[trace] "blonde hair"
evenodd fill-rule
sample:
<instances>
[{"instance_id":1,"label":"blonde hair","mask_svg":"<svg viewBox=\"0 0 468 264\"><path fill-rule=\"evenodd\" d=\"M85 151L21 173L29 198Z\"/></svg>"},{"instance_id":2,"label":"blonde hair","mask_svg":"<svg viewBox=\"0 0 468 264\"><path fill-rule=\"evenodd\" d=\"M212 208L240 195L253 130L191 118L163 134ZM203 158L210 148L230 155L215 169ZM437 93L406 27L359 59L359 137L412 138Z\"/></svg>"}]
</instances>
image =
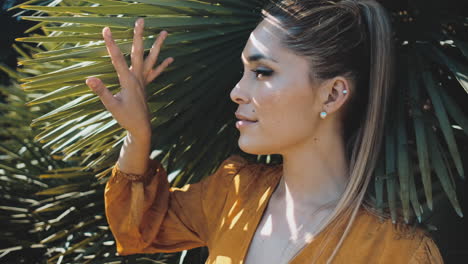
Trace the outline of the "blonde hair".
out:
<instances>
[{"instance_id":1,"label":"blonde hair","mask_svg":"<svg viewBox=\"0 0 468 264\"><path fill-rule=\"evenodd\" d=\"M365 203L365 194L374 171L381 147L384 130L384 124L387 108L387 103L390 99L394 63L393 59L392 30L389 16L385 10L378 2L371 0L284 0L271 3L261 10L265 18L273 18L283 30L282 44L297 54L309 58L311 71L308 78L314 82L334 77L339 75L347 77L356 84L344 109L342 117L349 167L349 181L345 191L331 215L324 220L318 231L320 234L328 225L348 222L338 244L329 258L327 264L334 258L351 227L355 219L360 206L364 205L371 213L379 214ZM380 214L381 218L389 215Z\"/></svg>"}]
</instances>

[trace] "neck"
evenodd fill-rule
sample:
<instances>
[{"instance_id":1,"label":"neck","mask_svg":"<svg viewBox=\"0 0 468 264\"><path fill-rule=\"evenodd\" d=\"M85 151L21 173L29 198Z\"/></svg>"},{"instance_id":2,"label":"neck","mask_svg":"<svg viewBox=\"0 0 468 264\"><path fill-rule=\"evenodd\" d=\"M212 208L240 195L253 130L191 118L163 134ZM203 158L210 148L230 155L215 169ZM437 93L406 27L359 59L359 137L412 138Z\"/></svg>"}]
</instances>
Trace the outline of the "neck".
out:
<instances>
[{"instance_id":1,"label":"neck","mask_svg":"<svg viewBox=\"0 0 468 264\"><path fill-rule=\"evenodd\" d=\"M328 203L337 204L341 196L344 192L348 179L349 170L345 154L345 145L338 129L328 129L322 133L318 132L308 141L290 148L286 151L282 153L283 159L283 175L275 192L276 199L283 202L287 209L293 207L295 211L311 212L311 209L317 208ZM335 134L328 131L337 131Z\"/></svg>"}]
</instances>

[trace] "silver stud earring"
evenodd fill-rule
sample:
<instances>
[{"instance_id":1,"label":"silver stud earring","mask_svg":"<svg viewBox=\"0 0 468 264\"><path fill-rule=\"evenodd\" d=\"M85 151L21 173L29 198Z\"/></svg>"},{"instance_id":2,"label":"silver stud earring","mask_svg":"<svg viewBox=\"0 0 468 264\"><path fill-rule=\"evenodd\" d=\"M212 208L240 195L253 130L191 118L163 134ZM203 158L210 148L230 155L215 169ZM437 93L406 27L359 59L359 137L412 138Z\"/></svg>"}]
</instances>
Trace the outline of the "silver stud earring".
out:
<instances>
[{"instance_id":1,"label":"silver stud earring","mask_svg":"<svg viewBox=\"0 0 468 264\"><path fill-rule=\"evenodd\" d=\"M347 90L343 90L342 92L343 94L347 94L349 92Z\"/></svg>"},{"instance_id":2,"label":"silver stud earring","mask_svg":"<svg viewBox=\"0 0 468 264\"><path fill-rule=\"evenodd\" d=\"M320 114L320 117L323 119L325 119L327 115L327 112L326 111L322 111Z\"/></svg>"}]
</instances>

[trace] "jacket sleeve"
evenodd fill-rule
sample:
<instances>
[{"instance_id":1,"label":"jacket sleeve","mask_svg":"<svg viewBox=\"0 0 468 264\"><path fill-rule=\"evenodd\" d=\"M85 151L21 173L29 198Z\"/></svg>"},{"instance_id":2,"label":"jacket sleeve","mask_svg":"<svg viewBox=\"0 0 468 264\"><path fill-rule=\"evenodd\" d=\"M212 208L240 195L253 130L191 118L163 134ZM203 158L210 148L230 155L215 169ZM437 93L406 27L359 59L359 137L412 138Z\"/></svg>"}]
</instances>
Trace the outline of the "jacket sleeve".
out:
<instances>
[{"instance_id":1,"label":"jacket sleeve","mask_svg":"<svg viewBox=\"0 0 468 264\"><path fill-rule=\"evenodd\" d=\"M160 162L156 160L149 160L149 174L139 180L132 180L123 176L116 163L113 168L111 175L105 187L104 195L106 216L110 229L114 236L116 242L117 252L121 255L144 253L175 252L207 245L211 233L209 221L216 218L216 214L220 214L221 204L225 199L229 182L245 162L247 161L238 155L230 155L217 169L214 173L193 184L187 184L180 188L170 187L167 177L167 173Z\"/></svg>"},{"instance_id":2,"label":"jacket sleeve","mask_svg":"<svg viewBox=\"0 0 468 264\"><path fill-rule=\"evenodd\" d=\"M409 263L412 264L444 264L443 259L439 250L437 246L431 237L427 235L424 235L423 239L422 239L420 244L416 251L414 253Z\"/></svg>"}]
</instances>

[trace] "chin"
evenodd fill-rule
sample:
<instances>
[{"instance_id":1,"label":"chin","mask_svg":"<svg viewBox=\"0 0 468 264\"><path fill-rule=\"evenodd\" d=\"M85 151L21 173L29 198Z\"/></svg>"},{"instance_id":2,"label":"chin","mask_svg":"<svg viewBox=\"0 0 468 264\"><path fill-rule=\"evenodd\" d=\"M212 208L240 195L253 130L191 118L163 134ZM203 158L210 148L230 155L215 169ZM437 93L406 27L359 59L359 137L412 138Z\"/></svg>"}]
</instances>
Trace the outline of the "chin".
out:
<instances>
[{"instance_id":1,"label":"chin","mask_svg":"<svg viewBox=\"0 0 468 264\"><path fill-rule=\"evenodd\" d=\"M240 136L238 143L239 148L246 153L254 155L268 155L274 153L269 147L264 144L262 144L257 140L248 140Z\"/></svg>"}]
</instances>

